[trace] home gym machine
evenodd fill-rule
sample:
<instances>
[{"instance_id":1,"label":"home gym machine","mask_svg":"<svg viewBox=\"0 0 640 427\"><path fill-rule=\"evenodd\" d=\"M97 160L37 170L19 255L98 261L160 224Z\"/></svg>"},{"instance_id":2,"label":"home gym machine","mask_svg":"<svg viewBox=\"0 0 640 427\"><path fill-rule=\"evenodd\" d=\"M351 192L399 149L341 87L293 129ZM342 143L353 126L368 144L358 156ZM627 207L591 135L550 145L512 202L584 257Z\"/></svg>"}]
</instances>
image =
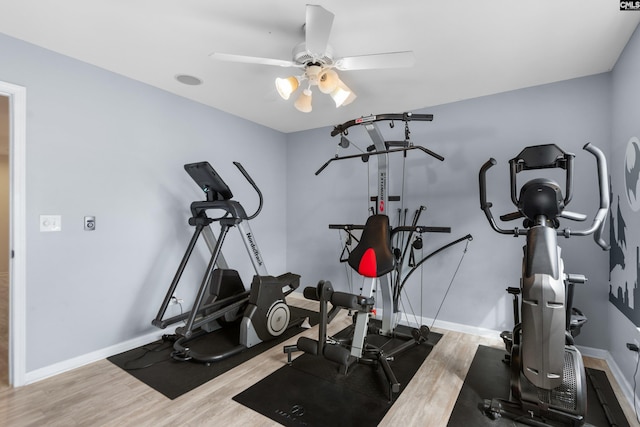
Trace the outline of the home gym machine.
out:
<instances>
[{"instance_id":1,"label":"home gym machine","mask_svg":"<svg viewBox=\"0 0 640 427\"><path fill-rule=\"evenodd\" d=\"M584 230L560 229L560 219L586 221L586 215L565 210L572 197L574 154L567 153L554 144L527 147L509 161L510 171L511 199L518 211L500 216L501 221L524 219L523 228L504 229L498 226L491 212L492 203L486 201L486 171L497 163L492 157L481 168L479 174L480 204L492 228L498 233L527 237L524 249L520 290L509 288L515 299L521 293L520 316L515 311L516 324L511 334L501 334L511 356L506 359L510 364L510 399L485 400L483 406L485 413L494 419L503 416L534 426L559 425L581 426L584 422L586 411L586 378L581 354L575 346L573 337L577 327L585 321L584 317L571 316L574 284L585 283L586 278L578 274L566 274L557 237L585 236L593 233L596 243L606 251L609 247L602 238L604 223L609 207L608 179L606 161L603 152L589 143L583 148L596 157L599 186L599 207L590 227ZM545 178L535 178L528 181L517 191L517 174L523 171L557 168L565 170L564 198L561 188L555 181Z\"/></svg>"},{"instance_id":2,"label":"home gym machine","mask_svg":"<svg viewBox=\"0 0 640 427\"><path fill-rule=\"evenodd\" d=\"M303 337L299 338L296 345L284 347L291 364L291 352L298 351L323 357L338 364L340 372L347 374L350 367L356 362L382 368L388 384L388 396L391 401L394 394L400 391L401 385L396 378L390 363L397 356L415 346L427 343L430 329L424 325L410 329L410 333L401 332L397 329L400 320L399 301L408 277L429 258L442 250L459 242L473 238L469 235L450 243L426 256L419 263L411 262L412 269L404 275L403 269L409 266L406 261L408 254L413 258L413 250L422 248L422 233L450 233L450 227L431 227L418 225L420 214L426 209L421 206L416 212L410 225L391 226L387 213L390 201L399 201L401 197L388 195L389 154L418 150L443 162L443 157L426 148L414 145L410 140L408 122L413 121L432 121L433 115L404 113L369 116L350 121L335 127L330 136L341 135L340 147L347 148L349 144L345 137L350 127L362 124L373 142L365 151L357 155L336 156L325 163L315 174L320 174L331 162L359 158L366 163L372 155L377 158L377 196L370 197L376 208L370 207L371 214L364 225L346 224L331 224L328 228L345 231L348 240L340 258L366 279L359 294L335 291L329 281L320 281L317 286L304 289L305 298L320 301L320 320L318 340ZM327 337L327 325L343 307L353 313L353 322L342 338ZM402 121L405 125L405 141L385 141L377 125L378 121ZM389 350L372 344L372 335L398 339L405 342ZM376 303L374 296L378 285L381 296L381 318L379 322L370 322ZM354 230L363 230L358 239L354 234ZM354 241L358 243L352 249L349 245Z\"/></svg>"},{"instance_id":3,"label":"home gym machine","mask_svg":"<svg viewBox=\"0 0 640 427\"><path fill-rule=\"evenodd\" d=\"M177 322L186 321L184 325L176 328L173 358L179 360L193 360L208 363L220 361L267 340L280 336L291 326L300 324L302 319L290 322L290 310L284 298L299 286L300 275L288 273L275 277L269 275L249 223L262 209L263 197L259 188L240 163L234 163L259 196L259 205L255 213L248 215L238 201L234 200L231 190L207 161L184 165L186 171L206 195L206 200L193 202L190 207L192 215L188 222L195 230L176 273L171 283L157 315L151 324L162 329ZM164 320L165 313L174 295L182 275L201 235L203 236L211 255L191 310ZM233 227L237 227L255 271L250 290L246 290L237 271L230 269L221 251L227 232ZM215 354L202 354L188 347L190 341L209 332L240 320L240 331L239 344L230 350ZM219 223L220 231L218 239L214 235L210 225L215 222ZM220 215L212 218L207 215L212 210Z\"/></svg>"}]
</instances>

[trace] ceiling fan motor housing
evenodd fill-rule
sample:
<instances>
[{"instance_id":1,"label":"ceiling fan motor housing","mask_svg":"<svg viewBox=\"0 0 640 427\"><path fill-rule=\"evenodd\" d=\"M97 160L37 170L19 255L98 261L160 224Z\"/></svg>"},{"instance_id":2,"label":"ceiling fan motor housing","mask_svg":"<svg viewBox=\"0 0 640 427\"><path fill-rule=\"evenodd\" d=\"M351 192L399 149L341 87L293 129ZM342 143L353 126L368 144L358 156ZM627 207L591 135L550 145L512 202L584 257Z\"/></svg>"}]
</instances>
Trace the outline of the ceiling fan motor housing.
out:
<instances>
[{"instance_id":1,"label":"ceiling fan motor housing","mask_svg":"<svg viewBox=\"0 0 640 427\"><path fill-rule=\"evenodd\" d=\"M295 46L292 53L294 62L301 65L305 65L320 64L322 67L331 66L334 64L333 57L333 49L327 45L325 52L319 55L308 51L306 48L306 43L302 42Z\"/></svg>"}]
</instances>

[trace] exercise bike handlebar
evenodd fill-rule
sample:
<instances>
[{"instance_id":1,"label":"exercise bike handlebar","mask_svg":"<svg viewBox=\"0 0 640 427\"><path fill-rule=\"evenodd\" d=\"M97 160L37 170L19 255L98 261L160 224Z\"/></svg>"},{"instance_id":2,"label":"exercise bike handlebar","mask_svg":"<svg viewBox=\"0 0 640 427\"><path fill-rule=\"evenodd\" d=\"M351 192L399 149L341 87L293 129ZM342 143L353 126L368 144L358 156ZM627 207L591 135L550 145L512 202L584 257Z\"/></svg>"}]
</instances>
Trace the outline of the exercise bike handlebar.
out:
<instances>
[{"instance_id":1,"label":"exercise bike handlebar","mask_svg":"<svg viewBox=\"0 0 640 427\"><path fill-rule=\"evenodd\" d=\"M233 163L239 170L245 178L250 184L254 189L258 195L259 199L259 205L256 211L251 215L247 217L248 221L254 219L260 213L263 206L263 196L259 188L255 182L244 168L241 163L234 161Z\"/></svg>"},{"instance_id":2,"label":"exercise bike handlebar","mask_svg":"<svg viewBox=\"0 0 640 427\"><path fill-rule=\"evenodd\" d=\"M602 151L590 143L588 143L582 148L596 157L599 186L599 196L600 200L598 210L595 215L591 226L587 229L583 230L558 229L557 234L564 237L577 236L583 236L594 234L594 241L604 250L608 250L610 246L606 243L602 237L606 217L610 203L608 189L608 174L607 170L606 159ZM501 234L510 234L515 236L526 235L528 230L519 228L507 229L501 228L496 222L491 211L492 203L487 201L486 190L486 171L498 163L494 158L490 158L481 168L479 174L480 206L484 213L493 230Z\"/></svg>"}]
</instances>

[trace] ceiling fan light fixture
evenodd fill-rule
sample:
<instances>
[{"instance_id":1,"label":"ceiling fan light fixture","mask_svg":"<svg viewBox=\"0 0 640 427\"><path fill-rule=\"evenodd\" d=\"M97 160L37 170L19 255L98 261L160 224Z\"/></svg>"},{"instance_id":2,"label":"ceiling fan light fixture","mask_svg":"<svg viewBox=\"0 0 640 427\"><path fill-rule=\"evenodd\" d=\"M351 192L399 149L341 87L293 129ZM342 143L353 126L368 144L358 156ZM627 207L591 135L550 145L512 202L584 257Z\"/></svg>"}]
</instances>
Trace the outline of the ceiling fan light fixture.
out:
<instances>
[{"instance_id":1,"label":"ceiling fan light fixture","mask_svg":"<svg viewBox=\"0 0 640 427\"><path fill-rule=\"evenodd\" d=\"M350 104L357 96L338 78L338 83L336 88L329 94L336 104L336 108L346 105Z\"/></svg>"},{"instance_id":2,"label":"ceiling fan light fixture","mask_svg":"<svg viewBox=\"0 0 640 427\"><path fill-rule=\"evenodd\" d=\"M320 91L325 94L329 94L333 92L337 87L340 80L337 73L332 69L330 69L320 74L318 81L318 86Z\"/></svg>"},{"instance_id":3,"label":"ceiling fan light fixture","mask_svg":"<svg viewBox=\"0 0 640 427\"><path fill-rule=\"evenodd\" d=\"M349 94L347 98L342 104L342 106L344 106L348 105L354 101L357 97L353 92L349 92Z\"/></svg>"},{"instance_id":4,"label":"ceiling fan light fixture","mask_svg":"<svg viewBox=\"0 0 640 427\"><path fill-rule=\"evenodd\" d=\"M312 111L312 91L309 89L305 89L303 91L295 102L294 105L296 109L302 112L307 113Z\"/></svg>"},{"instance_id":5,"label":"ceiling fan light fixture","mask_svg":"<svg viewBox=\"0 0 640 427\"><path fill-rule=\"evenodd\" d=\"M336 71L347 71L412 67L415 63L415 58L412 51L401 51L335 58L333 49L328 43L330 38L335 15L319 5L307 4L305 21L302 27L304 31L304 40L294 46L291 60L287 60L214 52L209 56L218 61L286 67L292 67L304 70L301 75L275 79L275 84L278 94L287 101L304 81L308 89L302 93L294 105L299 111L311 112L311 88L316 85L322 93L330 95L336 104L336 108L349 104L355 100L356 96L340 79ZM186 82L182 82L186 84L198 84Z\"/></svg>"},{"instance_id":6,"label":"ceiling fan light fixture","mask_svg":"<svg viewBox=\"0 0 640 427\"><path fill-rule=\"evenodd\" d=\"M279 94L283 99L288 100L291 94L296 91L299 85L299 81L297 77L292 76L285 78L276 78L275 83L276 88Z\"/></svg>"},{"instance_id":7,"label":"ceiling fan light fixture","mask_svg":"<svg viewBox=\"0 0 640 427\"><path fill-rule=\"evenodd\" d=\"M305 71L305 77L309 80L310 84L314 85L318 84L323 71L323 67L319 64L313 63L307 65Z\"/></svg>"}]
</instances>

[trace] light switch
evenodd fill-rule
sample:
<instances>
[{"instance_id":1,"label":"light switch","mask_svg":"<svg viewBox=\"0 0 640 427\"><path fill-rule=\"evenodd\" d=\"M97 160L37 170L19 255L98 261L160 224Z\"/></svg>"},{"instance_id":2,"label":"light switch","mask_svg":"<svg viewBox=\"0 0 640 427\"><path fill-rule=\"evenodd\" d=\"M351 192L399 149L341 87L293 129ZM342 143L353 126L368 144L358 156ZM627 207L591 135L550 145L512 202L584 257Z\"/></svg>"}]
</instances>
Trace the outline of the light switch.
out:
<instances>
[{"instance_id":1,"label":"light switch","mask_svg":"<svg viewBox=\"0 0 640 427\"><path fill-rule=\"evenodd\" d=\"M46 232L61 231L61 215L40 215L40 232Z\"/></svg>"},{"instance_id":2,"label":"light switch","mask_svg":"<svg viewBox=\"0 0 640 427\"><path fill-rule=\"evenodd\" d=\"M95 229L96 223L95 216L85 216L84 219L84 230L87 231L94 231Z\"/></svg>"}]
</instances>

